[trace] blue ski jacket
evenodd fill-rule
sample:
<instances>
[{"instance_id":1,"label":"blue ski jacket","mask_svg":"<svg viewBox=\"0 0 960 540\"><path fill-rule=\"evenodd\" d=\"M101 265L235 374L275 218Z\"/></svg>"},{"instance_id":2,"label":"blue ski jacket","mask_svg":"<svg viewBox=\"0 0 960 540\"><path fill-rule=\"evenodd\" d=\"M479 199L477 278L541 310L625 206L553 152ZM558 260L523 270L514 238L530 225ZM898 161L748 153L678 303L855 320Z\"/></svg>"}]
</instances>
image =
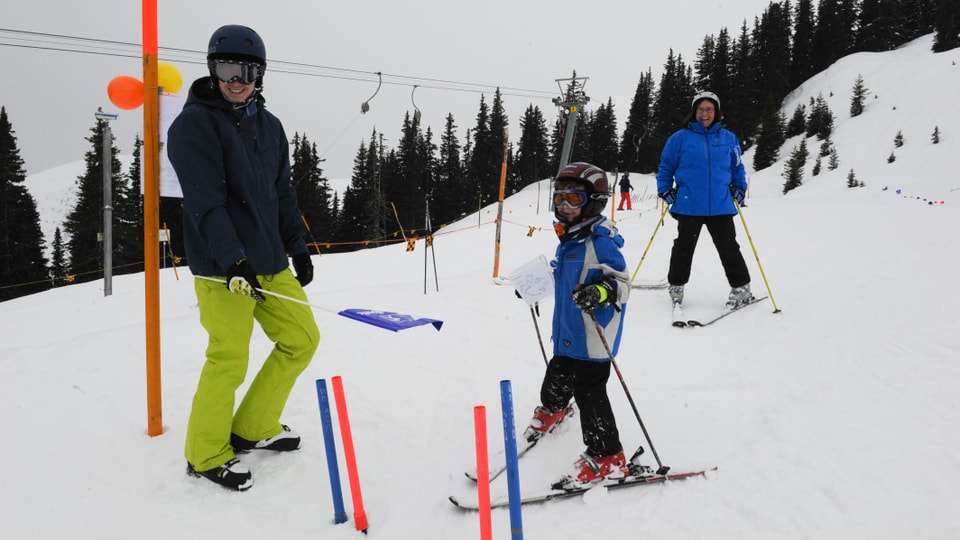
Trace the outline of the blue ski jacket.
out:
<instances>
[{"instance_id":1,"label":"blue ski jacket","mask_svg":"<svg viewBox=\"0 0 960 540\"><path fill-rule=\"evenodd\" d=\"M691 122L687 127L676 132L669 137L663 149L656 178L658 194L668 192L676 185L677 192L676 199L670 210L672 214L702 216L735 215L737 211L729 187L730 183L743 190L747 189L746 174L741 158L740 142L734 133L721 127L719 121L706 130L701 122Z\"/></svg>"},{"instance_id":2,"label":"blue ski jacket","mask_svg":"<svg viewBox=\"0 0 960 540\"><path fill-rule=\"evenodd\" d=\"M225 275L227 268L243 258L258 275L277 274L289 266L288 257L308 252L304 239L306 230L299 213L296 194L292 185L288 142L280 120L264 108L264 98L258 95L255 102L242 109L235 109L211 84L209 76L193 82L183 110L169 127L167 150L183 192L184 244L188 266L195 275Z\"/></svg>"},{"instance_id":3,"label":"blue ski jacket","mask_svg":"<svg viewBox=\"0 0 960 540\"><path fill-rule=\"evenodd\" d=\"M579 309L572 300L572 293L577 285L597 283L606 277L613 279L616 284L615 300L619 310L611 306L599 307L593 311L614 356L618 351L622 330L622 325L630 289L625 260L620 250L625 241L609 219L602 218L591 226L589 234L562 242L557 247L552 263L555 285L555 303L552 330L552 341L554 354L587 361L604 362L611 361L590 316Z\"/></svg>"}]
</instances>

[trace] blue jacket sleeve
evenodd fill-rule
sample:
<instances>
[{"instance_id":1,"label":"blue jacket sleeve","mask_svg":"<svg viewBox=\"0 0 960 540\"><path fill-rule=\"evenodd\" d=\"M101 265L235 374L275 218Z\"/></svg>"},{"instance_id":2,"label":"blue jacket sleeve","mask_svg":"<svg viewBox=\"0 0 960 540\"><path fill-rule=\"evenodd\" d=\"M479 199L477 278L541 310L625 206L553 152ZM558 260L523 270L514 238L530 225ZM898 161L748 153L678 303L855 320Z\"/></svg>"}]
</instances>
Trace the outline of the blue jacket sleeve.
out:
<instances>
[{"instance_id":1,"label":"blue jacket sleeve","mask_svg":"<svg viewBox=\"0 0 960 540\"><path fill-rule=\"evenodd\" d=\"M679 151L680 145L678 141L680 136L678 132L669 137L661 154L658 170L656 177L658 194L666 192L672 189L674 185L674 176L679 164Z\"/></svg>"}]
</instances>

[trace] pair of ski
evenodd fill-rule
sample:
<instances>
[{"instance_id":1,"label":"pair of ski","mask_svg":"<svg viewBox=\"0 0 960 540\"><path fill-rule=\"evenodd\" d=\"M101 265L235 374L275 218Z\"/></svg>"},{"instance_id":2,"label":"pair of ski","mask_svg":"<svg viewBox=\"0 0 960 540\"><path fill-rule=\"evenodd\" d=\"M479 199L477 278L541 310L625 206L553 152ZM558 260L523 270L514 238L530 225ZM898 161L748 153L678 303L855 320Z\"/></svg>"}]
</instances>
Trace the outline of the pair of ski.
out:
<instances>
[{"instance_id":1,"label":"pair of ski","mask_svg":"<svg viewBox=\"0 0 960 540\"><path fill-rule=\"evenodd\" d=\"M696 476L706 476L706 473L717 468L703 469L669 474L669 467L664 467L655 474L650 467L634 464L635 459L644 452L641 447L631 459L629 467L631 474L623 478L611 479L600 483L583 486L561 487L554 486L549 489L527 493L521 496L520 505L543 503L551 500L571 497L583 494L592 489L616 489L634 486L649 485ZM492 457L492 461L498 465L489 469L486 482L492 482L507 470L505 450L501 450ZM479 510L479 502L477 496L463 497L452 495L448 499L457 507L466 510ZM549 433L537 438L524 441L517 451L518 459L525 455L539 443ZM506 495L491 500L491 508L500 508L510 506L510 500ZM480 481L475 468L465 472L465 476L476 483ZM571 403L567 416L555 425L551 432L565 420L574 414L574 409Z\"/></svg>"},{"instance_id":2,"label":"pair of ski","mask_svg":"<svg viewBox=\"0 0 960 540\"><path fill-rule=\"evenodd\" d=\"M705 318L693 319L686 317L680 304L674 304L672 315L672 325L679 328L688 327L699 327L708 326L734 313L768 298L768 296L764 296L757 298L753 298L748 301L742 302L732 307L726 307L722 310L712 315Z\"/></svg>"},{"instance_id":3,"label":"pair of ski","mask_svg":"<svg viewBox=\"0 0 960 540\"><path fill-rule=\"evenodd\" d=\"M661 484L666 482L699 476L706 477L708 472L715 471L718 467L675 473L657 474L650 471L649 467L641 467L637 473L623 478L606 480L600 483L562 489L551 489L528 493L521 496L520 505L543 503L552 500L568 498L584 494L594 489L601 489L610 490L630 487ZM480 506L477 497L459 497L451 495L449 501L459 508L466 510L479 510ZM491 500L490 508L500 508L507 507L512 503L506 495Z\"/></svg>"}]
</instances>

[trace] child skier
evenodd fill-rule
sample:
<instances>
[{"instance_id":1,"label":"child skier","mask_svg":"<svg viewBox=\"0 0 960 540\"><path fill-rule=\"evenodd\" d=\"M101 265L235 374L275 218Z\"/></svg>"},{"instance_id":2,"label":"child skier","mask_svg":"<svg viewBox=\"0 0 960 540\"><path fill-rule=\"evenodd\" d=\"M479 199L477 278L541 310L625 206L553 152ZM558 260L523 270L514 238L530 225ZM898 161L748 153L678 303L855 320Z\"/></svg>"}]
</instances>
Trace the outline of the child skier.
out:
<instances>
[{"instance_id":1,"label":"child skier","mask_svg":"<svg viewBox=\"0 0 960 540\"><path fill-rule=\"evenodd\" d=\"M561 169L554 183L555 228L560 240L552 266L555 280L555 303L552 330L553 357L549 362L541 388L541 402L524 434L526 440L534 440L553 430L570 412L571 398L575 399L580 409L582 434L586 450L574 464L574 470L562 478L554 487L578 487L610 478L621 478L630 474L606 389L611 367L610 356L598 332L598 325L615 355L620 342L622 321L630 288L625 260L620 251L624 242L614 225L601 214L610 196L607 175L599 167L578 161Z\"/></svg>"}]
</instances>

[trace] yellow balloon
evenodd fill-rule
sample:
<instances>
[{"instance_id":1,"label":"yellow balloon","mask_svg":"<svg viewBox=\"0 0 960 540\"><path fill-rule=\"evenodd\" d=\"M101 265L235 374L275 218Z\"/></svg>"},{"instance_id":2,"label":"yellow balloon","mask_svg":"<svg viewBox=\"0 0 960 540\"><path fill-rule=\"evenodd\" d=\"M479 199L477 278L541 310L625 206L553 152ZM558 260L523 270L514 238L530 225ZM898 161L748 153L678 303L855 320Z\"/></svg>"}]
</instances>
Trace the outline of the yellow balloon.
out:
<instances>
[{"instance_id":1,"label":"yellow balloon","mask_svg":"<svg viewBox=\"0 0 960 540\"><path fill-rule=\"evenodd\" d=\"M176 67L171 64L164 62L158 62L158 85L163 89L162 91L169 94L174 94L178 93L182 86L182 77Z\"/></svg>"}]
</instances>

